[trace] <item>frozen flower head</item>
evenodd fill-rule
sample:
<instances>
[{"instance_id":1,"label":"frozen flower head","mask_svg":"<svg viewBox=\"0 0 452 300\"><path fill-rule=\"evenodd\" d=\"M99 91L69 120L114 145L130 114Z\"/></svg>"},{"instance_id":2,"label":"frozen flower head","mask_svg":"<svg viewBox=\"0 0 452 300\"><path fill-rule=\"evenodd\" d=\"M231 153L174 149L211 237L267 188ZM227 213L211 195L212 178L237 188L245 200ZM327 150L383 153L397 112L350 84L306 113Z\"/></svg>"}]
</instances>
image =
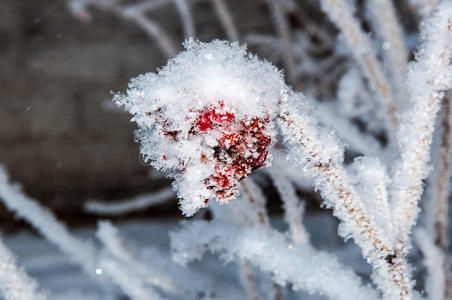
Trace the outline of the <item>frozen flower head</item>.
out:
<instances>
[{"instance_id":1,"label":"frozen flower head","mask_svg":"<svg viewBox=\"0 0 452 300\"><path fill-rule=\"evenodd\" d=\"M203 43L190 40L185 43L186 50L179 54L157 73L147 73L132 80L126 95L118 95L113 99L133 115L133 120L139 125L136 135L141 144L141 154L156 168L164 171L175 180L174 184L177 191L183 213L188 216L193 215L200 207L205 207L211 198L215 198L222 204L237 195L238 183L254 170L266 165L269 161L268 151L274 137L273 120L277 112L277 104L285 88L281 73L274 66L247 53L245 48L236 43L231 44L218 40L208 43Z\"/></svg>"}]
</instances>

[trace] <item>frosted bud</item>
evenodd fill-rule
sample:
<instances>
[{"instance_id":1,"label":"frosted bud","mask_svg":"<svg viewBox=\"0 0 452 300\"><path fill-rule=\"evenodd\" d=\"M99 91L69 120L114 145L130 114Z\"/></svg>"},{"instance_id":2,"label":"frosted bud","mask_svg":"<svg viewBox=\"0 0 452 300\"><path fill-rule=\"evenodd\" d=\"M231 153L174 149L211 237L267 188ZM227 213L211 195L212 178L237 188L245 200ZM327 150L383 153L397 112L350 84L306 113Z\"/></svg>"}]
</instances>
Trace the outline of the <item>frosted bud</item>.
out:
<instances>
[{"instance_id":1,"label":"frosted bud","mask_svg":"<svg viewBox=\"0 0 452 300\"><path fill-rule=\"evenodd\" d=\"M277 113L277 103L287 91L281 74L273 65L247 53L245 48L236 43L231 44L218 40L208 43L203 43L190 40L185 43L185 50L169 61L167 65L155 73L147 73L131 80L127 94L114 96L114 101L131 113L139 128L136 132L136 136L141 145L140 150L145 160L175 179L174 186L177 191L183 213L189 217L215 197L222 204L235 197L238 191L238 182L255 170L269 163L269 148L274 137L273 120Z\"/></svg>"}]
</instances>

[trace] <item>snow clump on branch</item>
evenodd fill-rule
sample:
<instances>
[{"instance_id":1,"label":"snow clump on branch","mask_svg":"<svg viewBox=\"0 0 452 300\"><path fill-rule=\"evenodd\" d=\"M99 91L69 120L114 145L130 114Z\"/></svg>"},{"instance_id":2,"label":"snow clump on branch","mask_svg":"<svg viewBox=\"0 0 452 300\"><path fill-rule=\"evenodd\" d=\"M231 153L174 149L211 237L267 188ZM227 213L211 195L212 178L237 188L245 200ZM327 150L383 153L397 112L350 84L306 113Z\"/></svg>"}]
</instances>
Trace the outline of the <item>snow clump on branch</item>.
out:
<instances>
[{"instance_id":1,"label":"snow clump on branch","mask_svg":"<svg viewBox=\"0 0 452 300\"><path fill-rule=\"evenodd\" d=\"M269 148L275 136L273 121L278 111L278 102L287 95L287 87L284 82L282 73L271 64L247 52L245 47L238 44L216 40L207 44L190 39L184 45L186 49L168 62L168 64L156 73L148 73L132 79L126 94L120 94L113 97L115 102L133 115L132 121L136 122L139 128L135 134L141 145L140 150L145 161L175 179L174 186L180 199L180 205L184 215L191 216L201 208L206 207L209 199L215 198L223 204L237 195L239 182L254 170L270 163Z\"/></svg>"}]
</instances>

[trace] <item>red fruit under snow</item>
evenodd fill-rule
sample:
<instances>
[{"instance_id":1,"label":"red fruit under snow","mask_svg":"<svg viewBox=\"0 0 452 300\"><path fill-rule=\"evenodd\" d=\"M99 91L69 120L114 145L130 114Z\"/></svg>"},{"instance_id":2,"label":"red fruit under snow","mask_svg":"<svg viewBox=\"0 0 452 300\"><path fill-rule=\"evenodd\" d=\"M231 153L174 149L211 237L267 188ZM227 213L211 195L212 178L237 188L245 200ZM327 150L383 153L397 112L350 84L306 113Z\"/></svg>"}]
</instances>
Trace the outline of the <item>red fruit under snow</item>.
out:
<instances>
[{"instance_id":1,"label":"red fruit under snow","mask_svg":"<svg viewBox=\"0 0 452 300\"><path fill-rule=\"evenodd\" d=\"M235 120L234 114L230 111L226 109L223 102L219 101L216 106L212 106L202 111L195 124L193 134L205 134L211 130L215 130L221 134L218 140L218 146L214 148L214 157L208 157L204 154L201 154L200 159L202 163L206 163L211 160L215 165L215 171L206 181L208 188L214 191L218 199L226 199L232 197L236 192L239 181L247 176L251 171L264 166L268 155L268 148L271 142L271 138L267 133L266 126L269 122L269 119L251 118L253 119Z\"/></svg>"},{"instance_id":2,"label":"red fruit under snow","mask_svg":"<svg viewBox=\"0 0 452 300\"><path fill-rule=\"evenodd\" d=\"M225 148L227 148L226 149L236 145L239 141L239 137L237 134L233 133L231 134L224 134L220 140L218 142L220 147Z\"/></svg>"},{"instance_id":3,"label":"red fruit under snow","mask_svg":"<svg viewBox=\"0 0 452 300\"><path fill-rule=\"evenodd\" d=\"M225 110L223 101L219 101L217 106L210 108L202 113L197 122L197 128L201 131L206 131L214 128L215 126L224 125L231 122L234 118L234 114L226 110Z\"/></svg>"}]
</instances>

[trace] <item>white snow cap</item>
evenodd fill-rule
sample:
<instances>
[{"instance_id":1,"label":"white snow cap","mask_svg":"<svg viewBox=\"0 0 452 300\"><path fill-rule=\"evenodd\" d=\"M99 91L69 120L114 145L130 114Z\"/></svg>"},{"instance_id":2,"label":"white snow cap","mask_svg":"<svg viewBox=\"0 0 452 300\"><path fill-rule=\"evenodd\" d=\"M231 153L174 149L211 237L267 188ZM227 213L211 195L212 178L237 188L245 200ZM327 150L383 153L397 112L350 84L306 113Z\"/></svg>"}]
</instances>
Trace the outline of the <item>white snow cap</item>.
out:
<instances>
[{"instance_id":1,"label":"white snow cap","mask_svg":"<svg viewBox=\"0 0 452 300\"><path fill-rule=\"evenodd\" d=\"M135 135L141 144L140 150L145 160L150 162L155 168L166 171L169 176L175 179L174 186L180 199L180 205L184 215L191 216L201 208L207 206L208 199L215 198L221 203L235 197L239 180L247 176L251 171L267 164L269 160L268 149L275 135L272 121L277 113L278 101L287 95L287 89L281 72L271 64L247 53L246 48L237 43L215 40L208 44L190 39L184 43L186 50L167 62L169 63L156 73L148 73L132 79L126 94L113 97L115 102L133 115L132 119L139 125Z\"/></svg>"}]
</instances>

